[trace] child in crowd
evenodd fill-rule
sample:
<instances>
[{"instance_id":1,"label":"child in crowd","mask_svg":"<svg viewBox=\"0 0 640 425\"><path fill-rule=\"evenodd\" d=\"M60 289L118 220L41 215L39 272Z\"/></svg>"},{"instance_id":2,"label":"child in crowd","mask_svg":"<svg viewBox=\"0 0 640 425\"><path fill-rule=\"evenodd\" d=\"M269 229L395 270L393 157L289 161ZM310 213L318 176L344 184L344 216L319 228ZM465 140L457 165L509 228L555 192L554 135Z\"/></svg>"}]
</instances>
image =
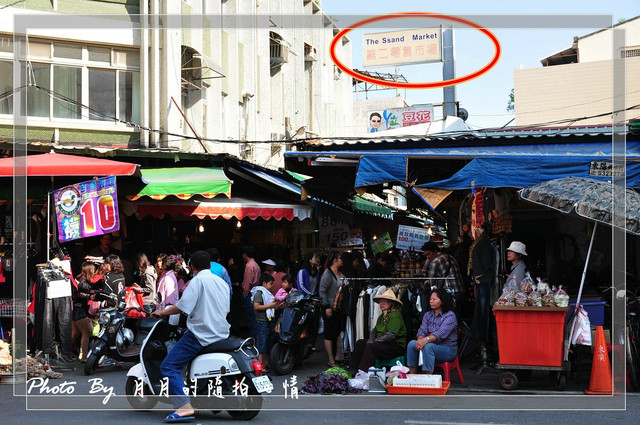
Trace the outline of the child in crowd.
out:
<instances>
[{"instance_id":1,"label":"child in crowd","mask_svg":"<svg viewBox=\"0 0 640 425\"><path fill-rule=\"evenodd\" d=\"M282 286L278 291L275 296L275 300L280 302L284 302L286 298L291 292L296 290L292 288L293 284L293 277L289 274L285 274L282 278Z\"/></svg>"},{"instance_id":2,"label":"child in crowd","mask_svg":"<svg viewBox=\"0 0 640 425\"><path fill-rule=\"evenodd\" d=\"M269 359L269 355L274 339L273 327L275 311L274 310L278 303L274 298L269 289L272 285L274 280L273 276L267 273L263 273L260 278L261 285L251 289L253 306L256 317L256 346L259 352L258 359L264 366L264 373L270 372Z\"/></svg>"}]
</instances>

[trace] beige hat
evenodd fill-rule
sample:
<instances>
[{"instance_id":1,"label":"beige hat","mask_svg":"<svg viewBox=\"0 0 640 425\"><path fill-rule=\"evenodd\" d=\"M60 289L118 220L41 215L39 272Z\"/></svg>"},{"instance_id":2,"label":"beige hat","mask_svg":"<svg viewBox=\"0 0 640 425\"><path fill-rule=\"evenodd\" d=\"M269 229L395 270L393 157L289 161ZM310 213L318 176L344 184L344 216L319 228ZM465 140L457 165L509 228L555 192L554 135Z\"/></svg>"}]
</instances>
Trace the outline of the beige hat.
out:
<instances>
[{"instance_id":1,"label":"beige hat","mask_svg":"<svg viewBox=\"0 0 640 425\"><path fill-rule=\"evenodd\" d=\"M382 295L374 296L373 301L378 302L382 299L393 301L397 303L401 306L404 304L398 299L396 297L394 293L391 289L387 289Z\"/></svg>"},{"instance_id":2,"label":"beige hat","mask_svg":"<svg viewBox=\"0 0 640 425\"><path fill-rule=\"evenodd\" d=\"M517 241L513 241L507 249L507 251L511 251L523 255L527 256L526 250L526 246L524 243Z\"/></svg>"}]
</instances>

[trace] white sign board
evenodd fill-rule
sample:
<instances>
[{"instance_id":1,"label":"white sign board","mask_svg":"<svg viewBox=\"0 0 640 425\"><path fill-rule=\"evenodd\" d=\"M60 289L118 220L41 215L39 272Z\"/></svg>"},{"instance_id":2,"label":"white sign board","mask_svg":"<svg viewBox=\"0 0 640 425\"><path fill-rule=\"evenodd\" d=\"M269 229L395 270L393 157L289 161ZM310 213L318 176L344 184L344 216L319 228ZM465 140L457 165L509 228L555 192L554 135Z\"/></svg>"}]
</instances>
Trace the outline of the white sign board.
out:
<instances>
[{"instance_id":1,"label":"white sign board","mask_svg":"<svg viewBox=\"0 0 640 425\"><path fill-rule=\"evenodd\" d=\"M438 62L442 61L441 52L441 28L425 28L419 29L396 31L363 35L363 64L364 68L373 67L380 67L392 65L401 65L421 63Z\"/></svg>"},{"instance_id":2,"label":"white sign board","mask_svg":"<svg viewBox=\"0 0 640 425\"><path fill-rule=\"evenodd\" d=\"M337 221L327 216L323 216L319 218L319 229L320 241L323 246L328 246L333 245L340 246L344 246L350 238L350 232L349 225L345 223Z\"/></svg>"},{"instance_id":3,"label":"white sign board","mask_svg":"<svg viewBox=\"0 0 640 425\"><path fill-rule=\"evenodd\" d=\"M363 245L362 230L359 228L352 228L349 232L349 237L346 241L342 241L338 242L338 246L341 247L356 246Z\"/></svg>"},{"instance_id":4,"label":"white sign board","mask_svg":"<svg viewBox=\"0 0 640 425\"><path fill-rule=\"evenodd\" d=\"M419 251L425 243L430 240L430 236L427 231L427 229L407 226L403 225L399 225L398 230L396 246L397 249Z\"/></svg>"},{"instance_id":5,"label":"white sign board","mask_svg":"<svg viewBox=\"0 0 640 425\"><path fill-rule=\"evenodd\" d=\"M370 111L367 116L369 117L368 130L371 133L392 129L411 126L417 124L432 123L434 114L434 108L432 104L420 104L402 108L391 108L380 111Z\"/></svg>"}]
</instances>

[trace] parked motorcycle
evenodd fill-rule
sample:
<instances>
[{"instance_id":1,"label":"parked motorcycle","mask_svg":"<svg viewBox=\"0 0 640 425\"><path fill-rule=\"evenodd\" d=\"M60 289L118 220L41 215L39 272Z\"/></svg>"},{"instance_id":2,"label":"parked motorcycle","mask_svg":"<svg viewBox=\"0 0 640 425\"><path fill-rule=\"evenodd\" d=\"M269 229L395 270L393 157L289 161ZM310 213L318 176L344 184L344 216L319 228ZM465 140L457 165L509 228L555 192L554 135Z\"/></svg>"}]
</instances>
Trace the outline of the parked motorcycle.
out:
<instances>
[{"instance_id":1,"label":"parked motorcycle","mask_svg":"<svg viewBox=\"0 0 640 425\"><path fill-rule=\"evenodd\" d=\"M258 415L262 406L262 393L273 391L273 385L269 377L261 374L263 366L257 359L258 351L255 347L253 339L228 338L211 344L203 349L187 366L186 376L192 405L197 409L209 409L216 413L226 409L233 419L249 420ZM128 370L125 391L129 403L133 408L147 410L153 408L159 401L167 403L171 402L166 392L166 382L159 367L168 353L168 347L174 344L180 333L177 326L178 319L152 319L156 321L144 342L139 357L140 363ZM246 396L238 388L246 388Z\"/></svg>"},{"instance_id":2,"label":"parked motorcycle","mask_svg":"<svg viewBox=\"0 0 640 425\"><path fill-rule=\"evenodd\" d=\"M125 302L119 302L116 307L105 308L100 310L98 321L100 328L98 335L92 339L87 360L84 366L84 375L91 375L108 358L118 361L137 361L142 344L156 320L149 319L141 319L138 326L138 330L135 336L132 329L125 327L126 315ZM108 295L100 294L96 296L96 300L109 299L112 304L118 299L112 294Z\"/></svg>"},{"instance_id":3,"label":"parked motorcycle","mask_svg":"<svg viewBox=\"0 0 640 425\"><path fill-rule=\"evenodd\" d=\"M285 300L286 306L278 319L275 327L276 341L270 353L270 363L276 373L282 375L289 374L293 369L296 363L309 357L313 351L317 336L320 304L317 297L298 291L293 291Z\"/></svg>"}]
</instances>

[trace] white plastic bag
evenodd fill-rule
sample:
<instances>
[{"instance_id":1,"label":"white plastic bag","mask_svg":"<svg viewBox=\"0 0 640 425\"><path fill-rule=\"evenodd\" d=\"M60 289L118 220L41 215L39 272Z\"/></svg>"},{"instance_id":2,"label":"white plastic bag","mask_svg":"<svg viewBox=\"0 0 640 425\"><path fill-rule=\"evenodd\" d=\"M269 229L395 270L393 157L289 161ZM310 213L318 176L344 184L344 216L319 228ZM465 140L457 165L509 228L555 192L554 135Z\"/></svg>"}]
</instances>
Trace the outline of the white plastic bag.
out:
<instances>
[{"instance_id":1,"label":"white plastic bag","mask_svg":"<svg viewBox=\"0 0 640 425\"><path fill-rule=\"evenodd\" d=\"M369 377L368 373L361 371L360 369L353 379L349 379L348 382L349 386L352 388L369 391Z\"/></svg>"},{"instance_id":2,"label":"white plastic bag","mask_svg":"<svg viewBox=\"0 0 640 425\"><path fill-rule=\"evenodd\" d=\"M572 323L571 342L572 345L586 345L591 346L592 342L591 339L591 335L590 322L588 317L588 313L580 306L577 311L574 318Z\"/></svg>"}]
</instances>

